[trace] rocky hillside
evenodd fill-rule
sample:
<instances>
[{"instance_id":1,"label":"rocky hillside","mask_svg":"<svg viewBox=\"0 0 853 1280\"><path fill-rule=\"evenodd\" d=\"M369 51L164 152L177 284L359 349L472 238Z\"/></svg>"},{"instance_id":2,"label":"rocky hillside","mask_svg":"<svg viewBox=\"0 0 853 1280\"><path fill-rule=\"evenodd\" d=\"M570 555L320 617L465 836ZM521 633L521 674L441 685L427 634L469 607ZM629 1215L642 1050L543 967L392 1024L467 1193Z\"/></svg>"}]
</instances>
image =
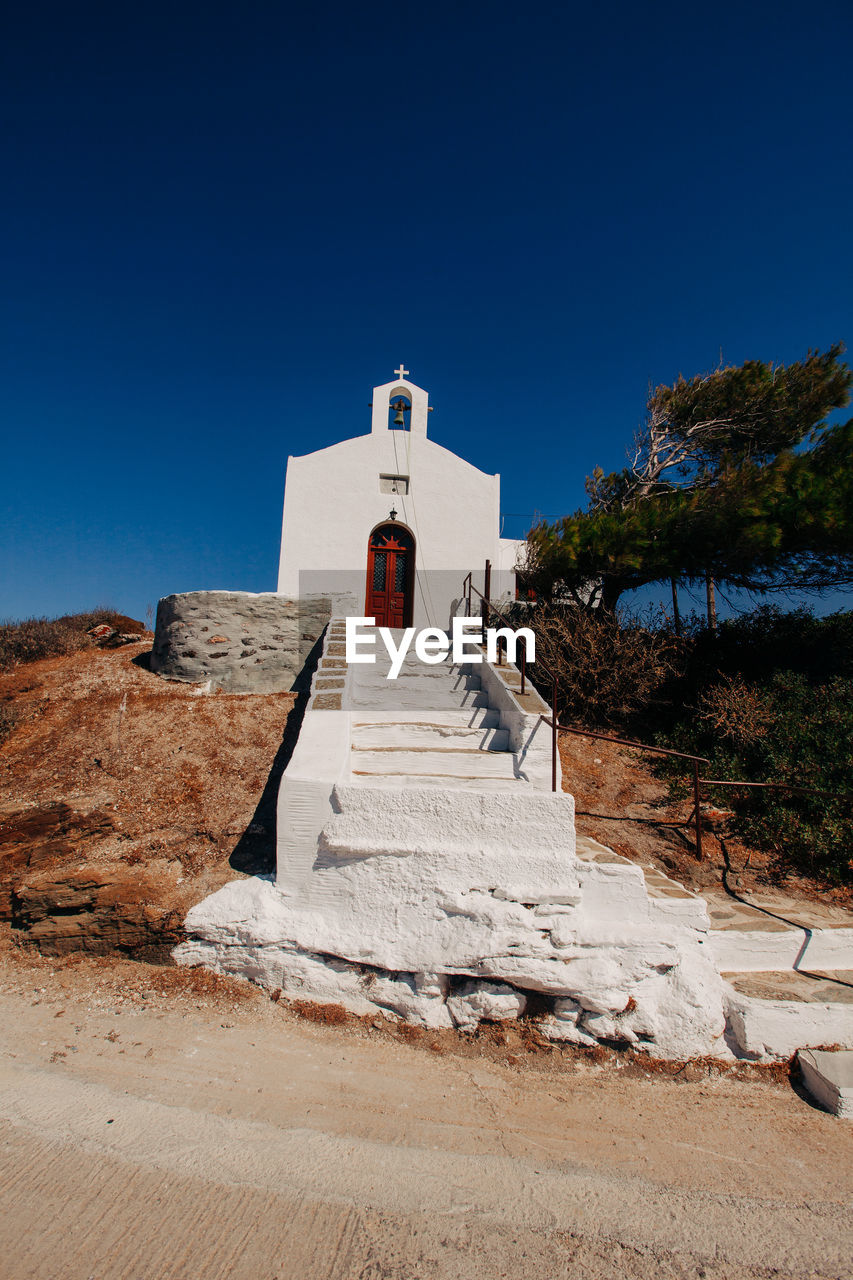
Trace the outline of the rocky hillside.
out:
<instances>
[{"instance_id":1,"label":"rocky hillside","mask_svg":"<svg viewBox=\"0 0 853 1280\"><path fill-rule=\"evenodd\" d=\"M85 633L61 639L66 652L37 661L20 661L0 674L0 924L18 941L52 955L72 952L117 953L157 962L167 961L189 907L236 875L273 870L277 785L296 737L300 709L293 694L241 695L205 692L203 687L165 681L147 669L152 637L132 630L142 625L125 619L99 642L119 647L97 648ZM629 857L657 865L701 892L720 883L728 860L736 869L730 881L746 892L762 889L766 871L760 856L727 839L725 847L709 821L702 864L693 858L689 831L677 826L691 809L688 801L671 802L647 759L604 742L564 735L561 742L565 788L576 796L578 829ZM785 887L798 896L842 902L840 897L799 878ZM43 644L43 637L34 630L24 641Z\"/></svg>"},{"instance_id":2,"label":"rocky hillside","mask_svg":"<svg viewBox=\"0 0 853 1280\"><path fill-rule=\"evenodd\" d=\"M0 751L0 919L11 925L13 937L51 955L80 949L96 953L120 952L151 960L167 960L189 906L239 873L272 869L274 862L274 801L293 731L295 694L248 696L201 693L198 687L166 682L147 669L152 637L144 634L113 649L92 647L19 665L0 674L0 717L7 729Z\"/></svg>"}]
</instances>

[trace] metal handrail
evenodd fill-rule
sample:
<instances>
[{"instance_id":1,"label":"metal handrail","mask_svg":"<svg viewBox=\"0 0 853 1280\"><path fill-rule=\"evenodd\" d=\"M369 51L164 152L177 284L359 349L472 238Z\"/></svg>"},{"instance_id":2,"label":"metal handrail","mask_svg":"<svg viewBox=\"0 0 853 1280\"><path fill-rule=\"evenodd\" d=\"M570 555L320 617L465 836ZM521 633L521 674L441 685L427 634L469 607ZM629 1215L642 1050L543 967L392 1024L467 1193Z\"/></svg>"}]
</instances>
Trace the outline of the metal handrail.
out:
<instances>
[{"instance_id":1,"label":"metal handrail","mask_svg":"<svg viewBox=\"0 0 853 1280\"><path fill-rule=\"evenodd\" d=\"M708 786L726 786L738 788L768 788L784 790L804 795L813 795L845 800L853 802L853 793L837 792L832 792L821 789L804 787L798 785L774 782L753 782L741 780L709 779L701 777L700 784Z\"/></svg>"},{"instance_id":2,"label":"metal handrail","mask_svg":"<svg viewBox=\"0 0 853 1280\"><path fill-rule=\"evenodd\" d=\"M511 621L486 595L473 585L471 570L463 581L463 599L467 594L467 609L466 616L471 616L472 593L476 593L481 602L481 614L485 632L488 614L493 613L511 629ZM526 696L526 679L527 646L524 640L521 650L519 669L521 679L520 696ZM490 581L491 564L487 560L484 586ZM497 645L498 667L503 665L501 660L502 646L500 640ZM539 663L553 679L553 674L543 661Z\"/></svg>"},{"instance_id":3,"label":"metal handrail","mask_svg":"<svg viewBox=\"0 0 853 1280\"><path fill-rule=\"evenodd\" d=\"M702 858L702 830L700 800L700 785L703 780L699 776L699 763L711 764L707 758L695 756L690 754L605 734L595 731L568 726L557 723L555 729L573 734L612 742L619 745L654 753L692 761L694 809L683 825L688 826L692 821L694 826L697 858ZM552 720L542 717L550 726ZM552 775L557 772L553 768Z\"/></svg>"}]
</instances>

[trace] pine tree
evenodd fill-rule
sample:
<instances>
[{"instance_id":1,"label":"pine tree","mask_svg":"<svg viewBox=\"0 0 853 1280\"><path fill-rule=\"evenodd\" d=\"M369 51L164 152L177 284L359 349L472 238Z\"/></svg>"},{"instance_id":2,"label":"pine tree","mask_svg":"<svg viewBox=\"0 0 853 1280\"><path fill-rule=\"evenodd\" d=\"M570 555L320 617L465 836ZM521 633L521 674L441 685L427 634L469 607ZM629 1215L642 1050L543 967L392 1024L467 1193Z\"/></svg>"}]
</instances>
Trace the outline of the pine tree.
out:
<instances>
[{"instance_id":1,"label":"pine tree","mask_svg":"<svg viewBox=\"0 0 853 1280\"><path fill-rule=\"evenodd\" d=\"M589 509L549 524L542 522L529 533L527 576L545 595L559 588L577 600L612 610L623 592L654 582L718 581L757 592L786 588L818 592L853 582L853 421L829 428L826 415L848 403L853 374L841 360L842 347L837 344L824 353L810 352L803 361L778 367L755 361L656 389L650 397L645 427L636 440L631 464L622 472L606 476L598 469L588 481Z\"/></svg>"}]
</instances>

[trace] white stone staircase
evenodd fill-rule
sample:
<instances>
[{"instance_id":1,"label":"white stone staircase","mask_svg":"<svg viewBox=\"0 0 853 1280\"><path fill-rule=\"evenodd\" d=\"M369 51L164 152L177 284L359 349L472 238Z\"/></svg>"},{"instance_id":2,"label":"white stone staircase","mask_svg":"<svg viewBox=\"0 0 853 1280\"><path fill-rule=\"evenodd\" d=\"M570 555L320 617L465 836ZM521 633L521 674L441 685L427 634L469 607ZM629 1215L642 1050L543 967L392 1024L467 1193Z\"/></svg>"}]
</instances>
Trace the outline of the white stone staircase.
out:
<instances>
[{"instance_id":1,"label":"white stone staircase","mask_svg":"<svg viewBox=\"0 0 853 1280\"><path fill-rule=\"evenodd\" d=\"M293 757L283 775L278 802L276 883L257 878L232 882L192 910L186 921L190 939L174 953L182 964L204 963L304 998L339 1001L361 1014L380 1008L429 1026L473 1026L482 1017L517 1017L533 991L551 1007L539 1027L550 1039L586 1045L617 1040L669 1058L731 1053L757 1059L786 1056L798 1047L853 1043L853 975L846 948L853 938L846 915L788 925L757 909L738 914L729 898L715 902L692 893L655 867L641 865L587 838L575 839L573 796L552 784L548 707L532 689L522 694L517 670L488 664L427 666L410 657L392 682L384 652L375 665L346 664L343 620L330 626ZM824 974L794 975L804 959Z\"/></svg>"},{"instance_id":2,"label":"white stone staircase","mask_svg":"<svg viewBox=\"0 0 853 1280\"><path fill-rule=\"evenodd\" d=\"M355 668L348 698L352 713L351 744L352 782L378 787L468 788L498 790L529 782L510 744L509 730L500 727L500 712L491 707L480 676L473 666L444 663L429 667L409 654L396 680L386 678L391 662L383 652L375 665Z\"/></svg>"}]
</instances>

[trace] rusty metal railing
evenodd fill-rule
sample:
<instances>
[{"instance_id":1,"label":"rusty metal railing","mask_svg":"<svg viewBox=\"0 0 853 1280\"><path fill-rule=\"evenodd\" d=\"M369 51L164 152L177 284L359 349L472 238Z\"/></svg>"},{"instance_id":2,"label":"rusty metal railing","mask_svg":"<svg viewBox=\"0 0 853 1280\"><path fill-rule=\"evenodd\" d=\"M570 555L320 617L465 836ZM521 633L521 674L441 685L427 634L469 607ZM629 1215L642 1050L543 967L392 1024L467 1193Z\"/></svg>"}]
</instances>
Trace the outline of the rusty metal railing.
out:
<instances>
[{"instance_id":1,"label":"rusty metal railing","mask_svg":"<svg viewBox=\"0 0 853 1280\"><path fill-rule=\"evenodd\" d=\"M489 617L493 613L511 630L513 625L503 612L488 598L491 580L491 562L486 560L484 579L485 594L473 585L471 571L463 581L463 596L467 601L466 616L472 616L472 595L476 594L480 599L480 608L484 634L484 639ZM520 695L525 696L527 692L527 648L526 641L522 639L519 645L520 652L518 669L520 674ZM497 665L502 667L505 648L504 637L497 637Z\"/></svg>"},{"instance_id":2,"label":"rusty metal railing","mask_svg":"<svg viewBox=\"0 0 853 1280\"><path fill-rule=\"evenodd\" d=\"M701 788L706 787L729 787L739 789L770 789L811 796L821 796L853 802L853 794L832 792L816 788L803 787L795 784L706 778L699 775L699 764L711 764L707 758L601 733L596 731L556 723L557 730L573 734L612 742L618 745L690 761L692 765L694 808L686 821L674 825L694 826L697 859L702 858ZM556 715L556 690L552 706L552 718L546 721L550 726ZM556 772L554 768L552 780L556 791Z\"/></svg>"},{"instance_id":3,"label":"rusty metal railing","mask_svg":"<svg viewBox=\"0 0 853 1280\"><path fill-rule=\"evenodd\" d=\"M700 787L704 780L699 777L699 764L711 764L707 758L697 756L632 740L620 738L587 729L564 725L557 723L556 700L556 682L555 680L551 719L543 718L552 728L552 751L556 750L556 732L561 731L576 735L612 742L619 745L652 753L690 761L692 766L694 809L682 825L688 826L692 823L694 827L697 860L702 858L702 828L700 798ZM556 757L552 764L552 790L556 790Z\"/></svg>"}]
</instances>

